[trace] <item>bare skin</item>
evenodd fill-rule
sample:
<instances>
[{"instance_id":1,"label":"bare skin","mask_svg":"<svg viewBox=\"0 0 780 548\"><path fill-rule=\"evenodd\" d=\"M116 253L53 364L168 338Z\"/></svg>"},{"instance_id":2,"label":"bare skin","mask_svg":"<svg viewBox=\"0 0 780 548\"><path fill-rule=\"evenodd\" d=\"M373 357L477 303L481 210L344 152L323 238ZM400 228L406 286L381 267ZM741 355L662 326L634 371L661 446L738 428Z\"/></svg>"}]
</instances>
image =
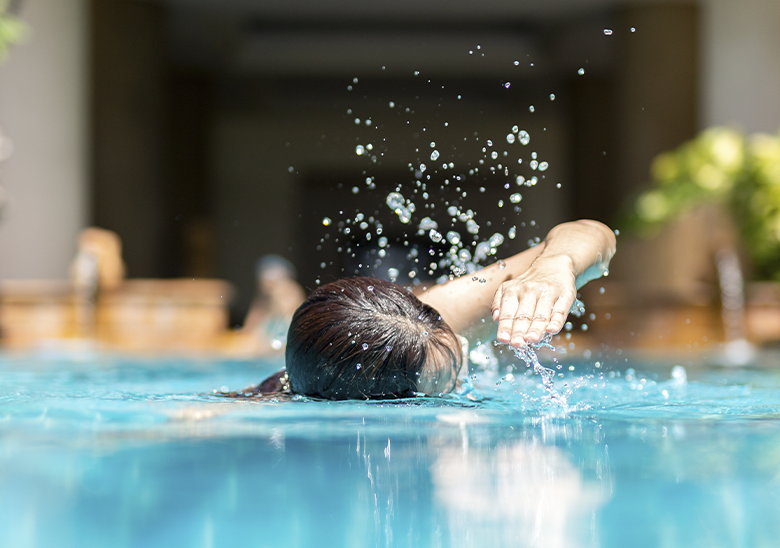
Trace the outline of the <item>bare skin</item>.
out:
<instances>
[{"instance_id":1,"label":"bare skin","mask_svg":"<svg viewBox=\"0 0 780 548\"><path fill-rule=\"evenodd\" d=\"M478 322L490 309L493 321L497 321L497 340L519 347L540 341L546 333L557 333L562 329L569 311L575 300L577 289L589 281L604 274L616 249L615 235L607 226L593 220L580 220L555 226L548 234L544 243L480 270L473 275L460 277L441 285L432 287L419 296L421 300L436 309L455 332L463 333ZM474 276L486 282L473 281Z\"/></svg>"}]
</instances>

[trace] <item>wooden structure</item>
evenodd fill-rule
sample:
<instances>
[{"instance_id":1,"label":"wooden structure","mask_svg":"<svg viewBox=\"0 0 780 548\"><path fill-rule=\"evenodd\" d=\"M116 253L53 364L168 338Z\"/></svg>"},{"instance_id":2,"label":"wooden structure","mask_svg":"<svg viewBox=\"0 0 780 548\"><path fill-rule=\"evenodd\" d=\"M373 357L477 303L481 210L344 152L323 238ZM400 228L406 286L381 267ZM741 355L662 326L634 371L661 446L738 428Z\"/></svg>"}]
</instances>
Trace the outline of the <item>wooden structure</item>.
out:
<instances>
[{"instance_id":1,"label":"wooden structure","mask_svg":"<svg viewBox=\"0 0 780 548\"><path fill-rule=\"evenodd\" d=\"M228 316L227 307L233 292L230 284L222 280L191 279L133 279L123 281L115 290L100 292L94 297L86 296L67 281L5 281L0 283L0 339L5 347L17 349L27 348L79 339L93 340L106 349L141 352L167 352L184 353L219 350L227 334Z\"/></svg>"}]
</instances>

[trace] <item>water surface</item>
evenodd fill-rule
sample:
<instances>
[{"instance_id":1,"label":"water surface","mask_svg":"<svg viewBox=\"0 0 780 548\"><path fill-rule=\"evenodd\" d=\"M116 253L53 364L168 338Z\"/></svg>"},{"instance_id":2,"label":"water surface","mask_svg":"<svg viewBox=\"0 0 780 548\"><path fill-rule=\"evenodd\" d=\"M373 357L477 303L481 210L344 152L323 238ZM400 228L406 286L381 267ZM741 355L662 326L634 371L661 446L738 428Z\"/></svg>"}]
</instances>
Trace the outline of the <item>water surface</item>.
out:
<instances>
[{"instance_id":1,"label":"water surface","mask_svg":"<svg viewBox=\"0 0 780 548\"><path fill-rule=\"evenodd\" d=\"M780 527L780 372L766 368L724 369L686 360L687 380L670 376L673 363L630 362L579 365L556 381L556 390L570 389L566 407L550 401L536 376L518 375L513 384L484 373L476 380L485 398L477 403L456 397L415 399L396 402L234 401L215 396L213 390L242 388L280 367L279 361L140 360L94 355L81 358L46 356L0 356L0 528L6 546L120 547L127 546L397 546L694 547L777 546Z\"/></svg>"}]
</instances>

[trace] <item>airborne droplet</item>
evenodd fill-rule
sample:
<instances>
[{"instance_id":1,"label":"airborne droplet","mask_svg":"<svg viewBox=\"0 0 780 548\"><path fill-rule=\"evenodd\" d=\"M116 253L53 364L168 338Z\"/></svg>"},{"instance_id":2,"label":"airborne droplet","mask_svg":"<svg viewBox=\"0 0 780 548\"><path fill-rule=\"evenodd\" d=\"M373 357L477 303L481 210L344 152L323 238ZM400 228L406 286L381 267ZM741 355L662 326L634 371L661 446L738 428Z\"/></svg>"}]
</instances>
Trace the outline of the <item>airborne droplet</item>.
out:
<instances>
[{"instance_id":1,"label":"airborne droplet","mask_svg":"<svg viewBox=\"0 0 780 548\"><path fill-rule=\"evenodd\" d=\"M521 130L518 135L519 142L524 146L529 144L530 140L530 136L527 131L523 130Z\"/></svg>"}]
</instances>

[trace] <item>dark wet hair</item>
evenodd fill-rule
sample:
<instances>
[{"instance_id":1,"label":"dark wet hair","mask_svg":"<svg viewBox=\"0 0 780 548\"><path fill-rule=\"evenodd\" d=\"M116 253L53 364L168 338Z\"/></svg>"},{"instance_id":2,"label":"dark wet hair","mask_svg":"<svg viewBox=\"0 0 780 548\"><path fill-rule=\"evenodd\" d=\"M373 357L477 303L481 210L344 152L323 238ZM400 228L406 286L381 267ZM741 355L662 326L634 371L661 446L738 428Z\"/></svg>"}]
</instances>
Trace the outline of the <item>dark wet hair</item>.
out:
<instances>
[{"instance_id":1,"label":"dark wet hair","mask_svg":"<svg viewBox=\"0 0 780 548\"><path fill-rule=\"evenodd\" d=\"M409 291L393 283L369 277L354 277L331 282L316 289L294 314L288 333L286 352L286 366L291 391L298 394L334 399L350 399L410 397L423 388L430 393L448 392L454 388L462 359L459 339L436 311L422 302ZM440 365L436 370L433 363Z\"/></svg>"}]
</instances>

